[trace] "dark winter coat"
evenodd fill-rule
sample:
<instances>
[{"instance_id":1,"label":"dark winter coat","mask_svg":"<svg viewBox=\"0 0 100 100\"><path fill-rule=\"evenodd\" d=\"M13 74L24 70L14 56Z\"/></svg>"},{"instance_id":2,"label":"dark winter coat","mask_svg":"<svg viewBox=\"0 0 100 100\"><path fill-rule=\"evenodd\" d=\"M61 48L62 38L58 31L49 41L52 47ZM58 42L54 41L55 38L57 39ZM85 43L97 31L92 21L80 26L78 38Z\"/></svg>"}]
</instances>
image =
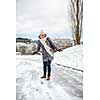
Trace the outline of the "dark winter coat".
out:
<instances>
[{"instance_id":1,"label":"dark winter coat","mask_svg":"<svg viewBox=\"0 0 100 100\"><path fill-rule=\"evenodd\" d=\"M43 45L40 41L39 39L38 42L37 51L36 52L40 51L40 47L42 50L42 55L43 61L46 61L51 60L49 61L53 60L53 58L45 49ZM57 51L57 48L48 36L46 42L48 46L52 49L53 52Z\"/></svg>"}]
</instances>

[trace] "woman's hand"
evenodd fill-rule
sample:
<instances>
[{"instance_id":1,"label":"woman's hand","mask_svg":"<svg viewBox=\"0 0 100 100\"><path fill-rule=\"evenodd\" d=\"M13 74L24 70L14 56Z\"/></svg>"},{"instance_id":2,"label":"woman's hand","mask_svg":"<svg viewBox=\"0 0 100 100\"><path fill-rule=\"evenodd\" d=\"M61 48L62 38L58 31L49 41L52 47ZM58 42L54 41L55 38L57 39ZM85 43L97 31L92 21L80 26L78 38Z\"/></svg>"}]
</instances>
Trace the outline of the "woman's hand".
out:
<instances>
[{"instance_id":1,"label":"woman's hand","mask_svg":"<svg viewBox=\"0 0 100 100\"><path fill-rule=\"evenodd\" d=\"M36 54L38 52L33 52L32 55Z\"/></svg>"},{"instance_id":2,"label":"woman's hand","mask_svg":"<svg viewBox=\"0 0 100 100\"><path fill-rule=\"evenodd\" d=\"M60 49L57 49L58 52L59 50L59 52L64 50Z\"/></svg>"}]
</instances>

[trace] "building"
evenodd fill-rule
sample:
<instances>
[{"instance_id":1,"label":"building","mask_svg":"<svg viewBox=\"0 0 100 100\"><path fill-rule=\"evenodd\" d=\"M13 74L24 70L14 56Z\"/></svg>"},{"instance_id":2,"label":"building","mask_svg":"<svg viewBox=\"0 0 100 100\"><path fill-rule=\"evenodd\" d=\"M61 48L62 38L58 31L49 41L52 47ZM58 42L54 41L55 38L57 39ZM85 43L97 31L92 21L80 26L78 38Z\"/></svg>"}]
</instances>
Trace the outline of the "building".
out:
<instances>
[{"instance_id":1,"label":"building","mask_svg":"<svg viewBox=\"0 0 100 100\"><path fill-rule=\"evenodd\" d=\"M60 38L56 38L54 39L53 40L53 41L58 48L64 49L68 47L71 47L72 45L72 41L70 39Z\"/></svg>"}]
</instances>

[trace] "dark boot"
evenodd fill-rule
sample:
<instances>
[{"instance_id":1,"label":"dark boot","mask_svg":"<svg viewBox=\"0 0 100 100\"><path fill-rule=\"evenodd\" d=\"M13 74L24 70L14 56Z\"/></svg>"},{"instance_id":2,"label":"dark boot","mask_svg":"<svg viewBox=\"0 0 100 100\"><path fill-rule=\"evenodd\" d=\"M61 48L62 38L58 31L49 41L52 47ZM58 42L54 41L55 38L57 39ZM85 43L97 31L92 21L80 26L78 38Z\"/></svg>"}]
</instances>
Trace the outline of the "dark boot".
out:
<instances>
[{"instance_id":1,"label":"dark boot","mask_svg":"<svg viewBox=\"0 0 100 100\"><path fill-rule=\"evenodd\" d=\"M43 79L41 78L46 78L46 75L44 75L40 78Z\"/></svg>"},{"instance_id":2,"label":"dark boot","mask_svg":"<svg viewBox=\"0 0 100 100\"><path fill-rule=\"evenodd\" d=\"M47 80L50 80L50 76L48 76Z\"/></svg>"}]
</instances>

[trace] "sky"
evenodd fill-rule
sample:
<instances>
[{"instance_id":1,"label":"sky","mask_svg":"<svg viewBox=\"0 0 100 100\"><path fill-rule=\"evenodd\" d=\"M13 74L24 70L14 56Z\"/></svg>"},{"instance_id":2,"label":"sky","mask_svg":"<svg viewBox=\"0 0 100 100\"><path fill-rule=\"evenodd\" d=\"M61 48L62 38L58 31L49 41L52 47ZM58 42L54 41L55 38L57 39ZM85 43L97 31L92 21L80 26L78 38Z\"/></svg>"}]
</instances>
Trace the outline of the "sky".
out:
<instances>
[{"instance_id":1,"label":"sky","mask_svg":"<svg viewBox=\"0 0 100 100\"><path fill-rule=\"evenodd\" d=\"M67 9L68 10L67 6L68 0L16 0L16 34L17 32L16 36L18 37L22 36L23 37L28 37L34 39L36 39L38 37L40 30L44 30L44 31L48 36L53 37L63 37L67 38L71 37L70 32L69 24L68 19L68 13Z\"/></svg>"}]
</instances>

